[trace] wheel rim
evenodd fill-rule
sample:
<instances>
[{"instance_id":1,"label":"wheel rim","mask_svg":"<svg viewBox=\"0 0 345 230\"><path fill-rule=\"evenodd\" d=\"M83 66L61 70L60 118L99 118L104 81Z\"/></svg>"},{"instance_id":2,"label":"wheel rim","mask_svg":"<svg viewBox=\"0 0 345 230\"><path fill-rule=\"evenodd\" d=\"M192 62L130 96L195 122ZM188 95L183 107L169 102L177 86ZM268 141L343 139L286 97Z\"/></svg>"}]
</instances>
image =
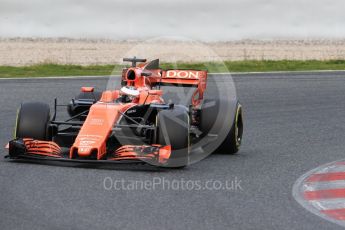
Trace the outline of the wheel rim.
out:
<instances>
[{"instance_id":1,"label":"wheel rim","mask_svg":"<svg viewBox=\"0 0 345 230\"><path fill-rule=\"evenodd\" d=\"M19 107L17 110L15 123L13 135L13 138L16 139L17 137L18 122L20 109Z\"/></svg>"},{"instance_id":2,"label":"wheel rim","mask_svg":"<svg viewBox=\"0 0 345 230\"><path fill-rule=\"evenodd\" d=\"M239 148L241 144L243 131L242 113L242 106L239 104L237 108L235 120L235 139L236 147Z\"/></svg>"}]
</instances>

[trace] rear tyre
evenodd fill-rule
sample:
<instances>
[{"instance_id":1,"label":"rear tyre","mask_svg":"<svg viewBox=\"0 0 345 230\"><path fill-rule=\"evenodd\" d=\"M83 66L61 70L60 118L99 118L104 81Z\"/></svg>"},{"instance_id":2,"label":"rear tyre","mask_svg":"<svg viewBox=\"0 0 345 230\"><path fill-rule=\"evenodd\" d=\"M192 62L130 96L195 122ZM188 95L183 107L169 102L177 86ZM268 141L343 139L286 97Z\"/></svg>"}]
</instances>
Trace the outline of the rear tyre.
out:
<instances>
[{"instance_id":1,"label":"rear tyre","mask_svg":"<svg viewBox=\"0 0 345 230\"><path fill-rule=\"evenodd\" d=\"M230 131L227 135L220 147L216 150L226 153L234 154L238 152L240 148L242 139L243 131L243 122L242 111L242 107L240 103L237 103L236 108L235 118L232 126Z\"/></svg>"},{"instance_id":2,"label":"rear tyre","mask_svg":"<svg viewBox=\"0 0 345 230\"><path fill-rule=\"evenodd\" d=\"M202 106L201 110L200 125L200 129L204 136L208 134L217 134L222 140L217 148L215 152L224 152L228 153L233 154L238 152L241 145L242 138L243 132L243 125L242 106L237 100L235 101L219 100L205 99Z\"/></svg>"},{"instance_id":3,"label":"rear tyre","mask_svg":"<svg viewBox=\"0 0 345 230\"><path fill-rule=\"evenodd\" d=\"M175 106L175 108L171 110L163 110L158 113L156 122L157 124L157 129L156 142L161 145L171 145L172 150L171 155L167 163L167 167L183 167L189 164L189 159L190 143L189 132L190 127L189 122L189 114L186 108L181 106Z\"/></svg>"},{"instance_id":4,"label":"rear tyre","mask_svg":"<svg viewBox=\"0 0 345 230\"><path fill-rule=\"evenodd\" d=\"M15 135L14 133L15 138L31 138L39 140L49 140L48 130L48 126L50 119L50 108L48 104L37 102L26 103L22 104L18 111L15 129Z\"/></svg>"}]
</instances>

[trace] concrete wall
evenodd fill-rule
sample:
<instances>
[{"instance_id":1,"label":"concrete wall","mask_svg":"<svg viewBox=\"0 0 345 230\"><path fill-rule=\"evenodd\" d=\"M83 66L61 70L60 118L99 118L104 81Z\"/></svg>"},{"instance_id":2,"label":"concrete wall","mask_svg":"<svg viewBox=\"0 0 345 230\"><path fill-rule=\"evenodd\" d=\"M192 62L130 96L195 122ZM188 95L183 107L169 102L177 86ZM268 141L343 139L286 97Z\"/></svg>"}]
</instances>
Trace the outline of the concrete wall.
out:
<instances>
[{"instance_id":1,"label":"concrete wall","mask_svg":"<svg viewBox=\"0 0 345 230\"><path fill-rule=\"evenodd\" d=\"M162 0L142 0L138 1L112 0L0 0L0 37L61 37L84 38L108 38L117 40L126 39L142 39L160 36L180 36L203 41L235 40L248 38L257 39L296 38L300 39L311 38L345 38L345 32L345 0L218 0L206 1L176 0L172 1Z\"/></svg>"}]
</instances>

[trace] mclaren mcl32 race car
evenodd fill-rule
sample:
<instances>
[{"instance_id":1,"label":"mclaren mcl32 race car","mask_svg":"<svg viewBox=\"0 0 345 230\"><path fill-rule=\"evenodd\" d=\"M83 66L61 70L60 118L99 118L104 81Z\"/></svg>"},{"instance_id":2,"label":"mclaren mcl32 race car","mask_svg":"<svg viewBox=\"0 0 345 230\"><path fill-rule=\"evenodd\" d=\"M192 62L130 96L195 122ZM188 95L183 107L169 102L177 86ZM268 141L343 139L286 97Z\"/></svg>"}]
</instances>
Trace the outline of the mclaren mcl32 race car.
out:
<instances>
[{"instance_id":1,"label":"mclaren mcl32 race car","mask_svg":"<svg viewBox=\"0 0 345 230\"><path fill-rule=\"evenodd\" d=\"M7 144L8 152L7 158L15 159L53 160L95 163L108 162L124 163L135 162L143 162L154 166L171 167L182 167L189 164L193 155L203 154L213 152L219 149L225 153L236 153L239 149L242 139L243 127L242 108L237 99L220 98L212 99L204 99L207 82L207 71L187 70L164 70L160 68L158 59L148 62L144 59L133 58L123 58L127 62L132 62L131 66L123 69L121 79L121 86L117 89L96 92L93 87L82 87L79 95L74 98L66 105L69 116L68 120L58 120L56 115L57 99L55 99L53 114L50 111L50 107L47 103L37 102L22 103L18 110L15 128L14 139ZM164 85L195 87L189 105L182 105L165 102L162 96Z\"/></svg>"}]
</instances>

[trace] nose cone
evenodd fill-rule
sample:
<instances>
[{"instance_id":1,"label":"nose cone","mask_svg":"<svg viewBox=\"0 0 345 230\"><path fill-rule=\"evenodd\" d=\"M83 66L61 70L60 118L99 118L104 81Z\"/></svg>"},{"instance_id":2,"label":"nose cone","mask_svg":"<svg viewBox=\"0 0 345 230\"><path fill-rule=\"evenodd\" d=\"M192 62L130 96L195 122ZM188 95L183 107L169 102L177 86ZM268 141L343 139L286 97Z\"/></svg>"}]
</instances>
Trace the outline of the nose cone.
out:
<instances>
[{"instance_id":1,"label":"nose cone","mask_svg":"<svg viewBox=\"0 0 345 230\"><path fill-rule=\"evenodd\" d=\"M70 152L70 158L81 157L90 157L94 158L93 154L94 155L98 156L95 158L99 159L103 158L106 153L106 141L111 133L114 125L118 119L120 115L119 110L121 110L123 106L116 104L101 103L97 103L91 106L88 116L79 132L77 137Z\"/></svg>"}]
</instances>

